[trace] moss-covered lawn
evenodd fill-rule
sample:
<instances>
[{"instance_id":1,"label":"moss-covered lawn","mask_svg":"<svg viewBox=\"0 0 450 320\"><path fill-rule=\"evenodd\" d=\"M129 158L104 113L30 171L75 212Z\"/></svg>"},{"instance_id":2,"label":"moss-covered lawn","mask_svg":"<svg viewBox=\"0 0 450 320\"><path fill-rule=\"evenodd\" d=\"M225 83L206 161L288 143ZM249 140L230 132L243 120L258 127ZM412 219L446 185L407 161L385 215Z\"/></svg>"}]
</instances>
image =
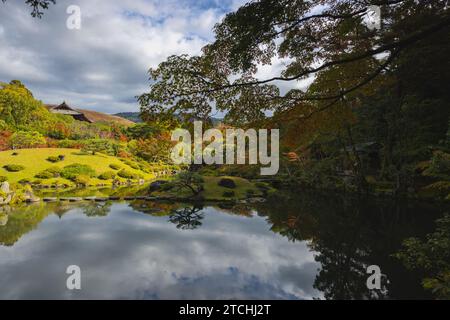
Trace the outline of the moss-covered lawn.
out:
<instances>
[{"instance_id":1,"label":"moss-covered lawn","mask_svg":"<svg viewBox=\"0 0 450 320\"><path fill-rule=\"evenodd\" d=\"M206 199L213 200L236 199L246 199L249 195L249 191L250 189L254 196L261 196L262 193L253 183L246 179L238 177L225 176L221 177L206 176L202 179L204 179L204 190L201 195ZM235 188L229 188L223 187L219 185L219 181L224 178L233 180L236 186ZM235 196L227 196L223 195L227 192L233 192Z\"/></svg>"},{"instance_id":2,"label":"moss-covered lawn","mask_svg":"<svg viewBox=\"0 0 450 320\"><path fill-rule=\"evenodd\" d=\"M41 179L35 178L35 175L51 167L57 167L62 168L68 165L77 163L80 164L88 165L96 171L97 175L109 171L119 171L109 168L112 163L132 173L141 175L146 180L154 179L154 175L131 167L118 158L111 156L98 153L94 155L82 153L78 150L74 149L44 148L40 149L23 149L12 151L11 150L0 152L0 176L5 176L10 183L15 183L25 179L30 181L41 180L42 184L46 185L50 185L54 183L72 185L72 182L63 178ZM2 167L9 164L15 164L24 166L24 170L17 172L9 172ZM111 184L113 180L101 180L97 178L92 178L89 184L94 186L100 184ZM64 160L56 163L48 162L47 158L51 156L58 156L60 155L64 156ZM14 156L14 152L19 154Z\"/></svg>"},{"instance_id":3,"label":"moss-covered lawn","mask_svg":"<svg viewBox=\"0 0 450 320\"><path fill-rule=\"evenodd\" d=\"M260 197L264 195L264 193L257 185L246 179L240 177L226 176L222 176L218 177L214 176L202 176L204 181L203 186L204 190L200 194L201 198L208 201L238 200L253 197ZM179 191L177 187L167 191L156 191L151 194L155 196L171 196L183 198L189 198L193 194L185 188L180 189ZM228 188L219 185L219 181L224 178L232 180L236 183L234 188ZM274 189L267 185L266 190L270 192L274 191Z\"/></svg>"}]
</instances>

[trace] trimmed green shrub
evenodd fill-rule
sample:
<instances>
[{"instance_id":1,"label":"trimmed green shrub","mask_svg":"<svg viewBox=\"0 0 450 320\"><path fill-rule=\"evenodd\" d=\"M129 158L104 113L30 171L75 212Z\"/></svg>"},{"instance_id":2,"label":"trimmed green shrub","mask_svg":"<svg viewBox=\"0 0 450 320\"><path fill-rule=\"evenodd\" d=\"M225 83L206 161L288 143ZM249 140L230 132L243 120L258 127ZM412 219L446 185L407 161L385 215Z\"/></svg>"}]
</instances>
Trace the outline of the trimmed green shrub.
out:
<instances>
[{"instance_id":1,"label":"trimmed green shrub","mask_svg":"<svg viewBox=\"0 0 450 320\"><path fill-rule=\"evenodd\" d=\"M15 164L9 164L2 167L9 172L18 172L24 170L25 168L24 166Z\"/></svg>"},{"instance_id":2,"label":"trimmed green shrub","mask_svg":"<svg viewBox=\"0 0 450 320\"><path fill-rule=\"evenodd\" d=\"M49 167L49 168L44 171L46 171L50 173L55 177L59 177L62 171L62 169L58 167L54 166L55 167Z\"/></svg>"},{"instance_id":3,"label":"trimmed green shrub","mask_svg":"<svg viewBox=\"0 0 450 320\"><path fill-rule=\"evenodd\" d=\"M90 176L86 175L77 175L73 180L77 185L88 186L90 181Z\"/></svg>"},{"instance_id":4,"label":"trimmed green shrub","mask_svg":"<svg viewBox=\"0 0 450 320\"><path fill-rule=\"evenodd\" d=\"M162 184L160 187L160 191L168 191L174 188L174 185L169 182L168 183Z\"/></svg>"},{"instance_id":5,"label":"trimmed green shrub","mask_svg":"<svg viewBox=\"0 0 450 320\"><path fill-rule=\"evenodd\" d=\"M35 175L36 178L43 179L48 179L60 177L62 170L61 168L57 167L51 167Z\"/></svg>"},{"instance_id":6,"label":"trimmed green shrub","mask_svg":"<svg viewBox=\"0 0 450 320\"><path fill-rule=\"evenodd\" d=\"M118 176L127 179L138 179L139 177L139 175L132 172L125 170L127 169L123 169L118 172Z\"/></svg>"},{"instance_id":7,"label":"trimmed green shrub","mask_svg":"<svg viewBox=\"0 0 450 320\"><path fill-rule=\"evenodd\" d=\"M82 175L86 176L90 178L96 176L96 174L95 170L88 165L85 165L76 163L64 167L62 171L61 172L61 177L74 181L77 177L78 176Z\"/></svg>"},{"instance_id":8,"label":"trimmed green shrub","mask_svg":"<svg viewBox=\"0 0 450 320\"><path fill-rule=\"evenodd\" d=\"M8 180L8 178L4 176L0 176L0 183L4 182Z\"/></svg>"},{"instance_id":9,"label":"trimmed green shrub","mask_svg":"<svg viewBox=\"0 0 450 320\"><path fill-rule=\"evenodd\" d=\"M22 185L29 184L32 182L28 179L26 178L23 179L21 179L18 183Z\"/></svg>"},{"instance_id":10,"label":"trimmed green shrub","mask_svg":"<svg viewBox=\"0 0 450 320\"><path fill-rule=\"evenodd\" d=\"M235 196L235 195L234 191L226 191L224 192L223 193L223 197L231 198Z\"/></svg>"},{"instance_id":11,"label":"trimmed green shrub","mask_svg":"<svg viewBox=\"0 0 450 320\"><path fill-rule=\"evenodd\" d=\"M198 172L203 176L218 176L218 172L216 170L208 168L203 168Z\"/></svg>"},{"instance_id":12,"label":"trimmed green shrub","mask_svg":"<svg viewBox=\"0 0 450 320\"><path fill-rule=\"evenodd\" d=\"M53 174L47 171L43 171L35 175L35 178L42 179L49 179L53 178Z\"/></svg>"},{"instance_id":13,"label":"trimmed green shrub","mask_svg":"<svg viewBox=\"0 0 450 320\"><path fill-rule=\"evenodd\" d=\"M121 166L116 164L110 164L109 167L114 170L120 170L121 168Z\"/></svg>"},{"instance_id":14,"label":"trimmed green shrub","mask_svg":"<svg viewBox=\"0 0 450 320\"><path fill-rule=\"evenodd\" d=\"M106 172L105 172L99 175L98 178L101 180L110 180L115 178L116 174L114 171L108 171Z\"/></svg>"},{"instance_id":15,"label":"trimmed green shrub","mask_svg":"<svg viewBox=\"0 0 450 320\"><path fill-rule=\"evenodd\" d=\"M136 163L131 161L125 161L125 165L126 164L132 168L136 170L140 170L140 168L139 164Z\"/></svg>"},{"instance_id":16,"label":"trimmed green shrub","mask_svg":"<svg viewBox=\"0 0 450 320\"><path fill-rule=\"evenodd\" d=\"M55 156L51 156L46 159L46 160L50 162L55 163L61 161L59 157Z\"/></svg>"},{"instance_id":17,"label":"trimmed green shrub","mask_svg":"<svg viewBox=\"0 0 450 320\"><path fill-rule=\"evenodd\" d=\"M265 191L270 190L271 188L269 184L265 182L256 182L255 185L258 189Z\"/></svg>"},{"instance_id":18,"label":"trimmed green shrub","mask_svg":"<svg viewBox=\"0 0 450 320\"><path fill-rule=\"evenodd\" d=\"M218 185L222 187L233 189L236 188L236 184L235 183L232 179L228 178L223 178L219 180Z\"/></svg>"}]
</instances>

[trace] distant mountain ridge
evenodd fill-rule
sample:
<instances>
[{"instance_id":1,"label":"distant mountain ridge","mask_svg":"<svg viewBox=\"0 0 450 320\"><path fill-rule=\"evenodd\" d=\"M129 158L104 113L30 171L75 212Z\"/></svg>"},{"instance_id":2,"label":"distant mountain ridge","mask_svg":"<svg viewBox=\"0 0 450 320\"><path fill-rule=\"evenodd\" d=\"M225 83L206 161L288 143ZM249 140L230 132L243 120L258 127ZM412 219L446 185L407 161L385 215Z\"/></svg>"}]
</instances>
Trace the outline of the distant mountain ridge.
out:
<instances>
[{"instance_id":1,"label":"distant mountain ridge","mask_svg":"<svg viewBox=\"0 0 450 320\"><path fill-rule=\"evenodd\" d=\"M120 112L122 113L117 113L113 115L116 116L127 119L136 123L142 123L143 121L140 116L140 112ZM214 126L218 125L218 124L222 123L223 119L211 117L212 122Z\"/></svg>"},{"instance_id":2,"label":"distant mountain ridge","mask_svg":"<svg viewBox=\"0 0 450 320\"><path fill-rule=\"evenodd\" d=\"M120 112L122 113L117 113L113 115L119 117L126 119L127 119L135 123L142 123L143 121L140 116L140 112Z\"/></svg>"}]
</instances>

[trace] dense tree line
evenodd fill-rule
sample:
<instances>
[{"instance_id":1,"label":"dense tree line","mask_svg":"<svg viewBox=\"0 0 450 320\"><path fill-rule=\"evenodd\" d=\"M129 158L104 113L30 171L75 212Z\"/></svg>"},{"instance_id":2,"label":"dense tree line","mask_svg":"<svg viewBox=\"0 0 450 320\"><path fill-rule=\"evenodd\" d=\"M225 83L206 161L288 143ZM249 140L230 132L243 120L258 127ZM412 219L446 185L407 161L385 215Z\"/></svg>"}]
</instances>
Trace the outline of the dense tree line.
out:
<instances>
[{"instance_id":1,"label":"dense tree line","mask_svg":"<svg viewBox=\"0 0 450 320\"><path fill-rule=\"evenodd\" d=\"M205 120L216 110L226 113L225 121L234 125L259 127L279 127L282 131L285 174L310 185L331 187L345 184L346 174L354 180L351 184L361 191L368 190L370 183L389 184L388 189L400 192L419 188L431 181L421 181L423 172L436 152L448 152L449 113L449 50L448 38L450 19L447 2L438 0L354 1L323 0L319 1L288 0L260 0L249 2L230 14L214 27L215 41L205 46L199 56L172 56L149 72L152 80L150 91L140 96L143 117L147 120L175 115L191 115ZM279 58L286 63L278 76L260 80L256 75L260 66L271 64ZM371 28L365 23L370 5L377 5L381 10L381 29ZM282 95L277 83L296 83L300 80L313 82L306 90L295 88Z\"/></svg>"}]
</instances>

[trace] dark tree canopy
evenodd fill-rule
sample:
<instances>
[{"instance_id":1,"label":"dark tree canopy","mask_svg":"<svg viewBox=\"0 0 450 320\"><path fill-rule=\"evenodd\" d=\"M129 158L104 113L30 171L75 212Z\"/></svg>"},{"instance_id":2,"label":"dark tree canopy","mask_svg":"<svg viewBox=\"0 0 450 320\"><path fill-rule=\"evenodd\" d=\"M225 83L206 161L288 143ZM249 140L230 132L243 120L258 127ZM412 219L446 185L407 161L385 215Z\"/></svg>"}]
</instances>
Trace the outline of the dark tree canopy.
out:
<instances>
[{"instance_id":1,"label":"dark tree canopy","mask_svg":"<svg viewBox=\"0 0 450 320\"><path fill-rule=\"evenodd\" d=\"M214 29L216 40L203 48L202 55L191 57L184 55L170 57L156 68L150 70L151 85L149 93L143 94L140 98L143 114L148 117L157 114L193 114L201 118L208 116L214 108L220 111L226 111L231 120L244 122L264 119L264 110L279 112L302 106L304 101L314 101L317 109L325 109L346 98L355 97L356 93L369 85L374 85L377 78L389 71L395 70L399 59L433 35L447 36L450 20L447 1L433 0L416 1L412 0L365 0L361 1L335 0L306 1L301 0L261 0L250 2L225 17ZM316 86L314 92L294 89L283 95L275 84L282 82L293 82L313 77L320 78L322 73L335 70L335 74L327 80L330 84L345 79L331 91L328 86ZM285 59L286 65L278 76L260 80L255 77L258 66L272 63L275 58ZM364 21L369 5L377 5L381 8L382 26L379 30L368 28ZM338 71L341 67L345 70L345 74Z\"/></svg>"},{"instance_id":2,"label":"dark tree canopy","mask_svg":"<svg viewBox=\"0 0 450 320\"><path fill-rule=\"evenodd\" d=\"M31 16L41 18L44 14L43 10L44 10L48 9L50 4L56 4L56 0L25 0L25 3L31 7L32 9ZM2 0L3 4L4 3L8 0Z\"/></svg>"}]
</instances>

